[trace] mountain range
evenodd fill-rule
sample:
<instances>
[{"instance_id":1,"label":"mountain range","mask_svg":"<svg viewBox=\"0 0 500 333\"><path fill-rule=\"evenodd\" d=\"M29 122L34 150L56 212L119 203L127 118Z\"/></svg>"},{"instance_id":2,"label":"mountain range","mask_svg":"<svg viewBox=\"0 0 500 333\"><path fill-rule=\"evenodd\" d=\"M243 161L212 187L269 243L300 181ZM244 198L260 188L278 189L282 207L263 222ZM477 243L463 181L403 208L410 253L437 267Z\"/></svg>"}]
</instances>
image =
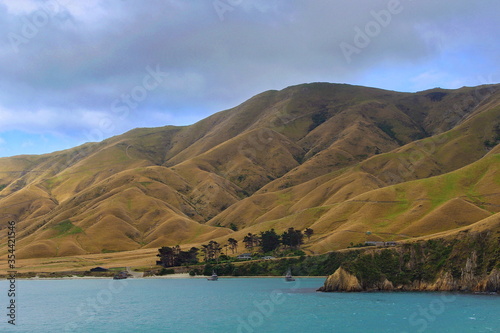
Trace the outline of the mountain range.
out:
<instances>
[{"instance_id":1,"label":"mountain range","mask_svg":"<svg viewBox=\"0 0 500 333\"><path fill-rule=\"evenodd\" d=\"M312 83L264 92L231 109L219 112L189 126L168 126L157 128L138 128L106 140L44 155L28 155L0 158L0 255L7 254L7 221L16 221L16 251L19 258L59 257L149 249L179 244L183 247L198 246L211 240L224 244L231 237L241 241L249 233L257 233L274 228L279 234L291 227L301 230L311 228L315 232L302 248L308 253L324 253L367 241L400 241L418 239L475 228L500 230L500 84L447 90L438 88L415 93L404 93L344 84Z\"/></svg>"}]
</instances>

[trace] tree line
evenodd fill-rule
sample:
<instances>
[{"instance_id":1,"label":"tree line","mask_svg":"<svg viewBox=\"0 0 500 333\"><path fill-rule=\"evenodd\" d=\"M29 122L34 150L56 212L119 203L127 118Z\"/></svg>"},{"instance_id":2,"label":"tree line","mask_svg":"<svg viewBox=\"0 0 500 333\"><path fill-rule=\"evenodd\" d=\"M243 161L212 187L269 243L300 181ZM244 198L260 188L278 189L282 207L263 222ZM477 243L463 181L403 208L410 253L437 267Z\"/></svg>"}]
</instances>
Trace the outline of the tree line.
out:
<instances>
[{"instance_id":1,"label":"tree line","mask_svg":"<svg viewBox=\"0 0 500 333\"><path fill-rule=\"evenodd\" d=\"M174 247L163 247L157 250L160 252L156 255L160 258L161 264L165 267L169 267L180 266L184 264L194 264L198 263L198 258L199 248L193 247L187 251L181 251L179 244Z\"/></svg>"},{"instance_id":2,"label":"tree line","mask_svg":"<svg viewBox=\"0 0 500 333\"><path fill-rule=\"evenodd\" d=\"M261 253L269 253L280 249L281 248L294 250L298 250L304 242L304 236L309 240L314 232L312 228L306 228L304 232L291 227L281 234L279 234L273 229L261 232L257 234L248 233L243 239L245 248L253 252L260 249ZM199 262L198 257L200 249L193 247L188 251L182 251L178 245L174 247L163 247L158 250L161 263L164 267L180 266L184 264L195 264ZM207 244L201 245L201 252L205 262L222 259L229 259L228 250L233 254L238 252L238 241L233 238L229 238L226 244L222 245L217 242L212 240Z\"/></svg>"}]
</instances>

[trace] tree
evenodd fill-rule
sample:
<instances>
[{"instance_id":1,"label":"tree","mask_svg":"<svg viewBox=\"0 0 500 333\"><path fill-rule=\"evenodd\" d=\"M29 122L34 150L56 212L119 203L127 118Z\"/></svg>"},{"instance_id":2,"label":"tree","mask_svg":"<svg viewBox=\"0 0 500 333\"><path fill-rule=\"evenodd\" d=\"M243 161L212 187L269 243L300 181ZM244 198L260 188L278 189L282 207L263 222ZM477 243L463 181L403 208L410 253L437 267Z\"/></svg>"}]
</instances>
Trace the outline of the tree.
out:
<instances>
[{"instance_id":1,"label":"tree","mask_svg":"<svg viewBox=\"0 0 500 333\"><path fill-rule=\"evenodd\" d=\"M156 256L160 257L160 262L161 260L163 266L166 267L173 267L175 264L175 259L174 252L173 248L169 247L162 247L158 250L159 252L160 253Z\"/></svg>"},{"instance_id":2,"label":"tree","mask_svg":"<svg viewBox=\"0 0 500 333\"><path fill-rule=\"evenodd\" d=\"M211 260L219 259L218 258L221 253L222 249L222 248L218 242L212 240L207 244L202 245L202 250L204 254L204 260L207 262Z\"/></svg>"},{"instance_id":3,"label":"tree","mask_svg":"<svg viewBox=\"0 0 500 333\"><path fill-rule=\"evenodd\" d=\"M253 250L254 246L258 246L259 242L258 236L251 233L249 233L244 237L243 242L245 243L245 247L251 249L249 250Z\"/></svg>"},{"instance_id":4,"label":"tree","mask_svg":"<svg viewBox=\"0 0 500 333\"><path fill-rule=\"evenodd\" d=\"M198 259L197 257L199 249L195 247L193 247L188 251L179 251L179 252L176 259L176 266L180 266L183 264L189 264L198 263Z\"/></svg>"},{"instance_id":5,"label":"tree","mask_svg":"<svg viewBox=\"0 0 500 333\"><path fill-rule=\"evenodd\" d=\"M309 242L311 236L312 236L314 232L313 229L307 228L306 228L304 232L304 234L308 239Z\"/></svg>"},{"instance_id":6,"label":"tree","mask_svg":"<svg viewBox=\"0 0 500 333\"><path fill-rule=\"evenodd\" d=\"M300 248L300 244L301 246L303 243L303 235L301 231L296 229L294 233L292 233L292 239L291 243L292 247L296 248Z\"/></svg>"},{"instance_id":7,"label":"tree","mask_svg":"<svg viewBox=\"0 0 500 333\"><path fill-rule=\"evenodd\" d=\"M213 259L218 259L222 251L222 246L221 248L220 244L215 241L210 241L209 244L211 246L212 254Z\"/></svg>"},{"instance_id":8,"label":"tree","mask_svg":"<svg viewBox=\"0 0 500 333\"><path fill-rule=\"evenodd\" d=\"M181 251L179 244L175 247L163 247L158 250L160 254L156 255L161 258L160 259L164 267L169 267L180 266L184 264L198 263L197 255L199 250L193 246L189 251Z\"/></svg>"},{"instance_id":9,"label":"tree","mask_svg":"<svg viewBox=\"0 0 500 333\"><path fill-rule=\"evenodd\" d=\"M282 240L282 244L289 247L290 248L299 248L302 243L303 245L303 235L301 231L300 230L296 230L292 227L291 227L281 235Z\"/></svg>"},{"instance_id":10,"label":"tree","mask_svg":"<svg viewBox=\"0 0 500 333\"><path fill-rule=\"evenodd\" d=\"M280 236L276 233L274 229L272 229L267 231L261 232L260 236L262 251L265 253L272 251L279 247L280 243Z\"/></svg>"},{"instance_id":11,"label":"tree","mask_svg":"<svg viewBox=\"0 0 500 333\"><path fill-rule=\"evenodd\" d=\"M235 251L237 251L238 243L238 241L233 238L229 238L228 241L230 250L231 250L234 255Z\"/></svg>"},{"instance_id":12,"label":"tree","mask_svg":"<svg viewBox=\"0 0 500 333\"><path fill-rule=\"evenodd\" d=\"M204 244L202 246L202 251L204 255L204 260L205 262L209 261L209 250L208 245Z\"/></svg>"},{"instance_id":13,"label":"tree","mask_svg":"<svg viewBox=\"0 0 500 333\"><path fill-rule=\"evenodd\" d=\"M252 238L254 247L259 246L261 244L260 241L260 237L258 235L254 234Z\"/></svg>"},{"instance_id":14,"label":"tree","mask_svg":"<svg viewBox=\"0 0 500 333\"><path fill-rule=\"evenodd\" d=\"M190 261L192 263L198 263L198 257L199 249L195 247L191 247L190 251L189 249Z\"/></svg>"}]
</instances>

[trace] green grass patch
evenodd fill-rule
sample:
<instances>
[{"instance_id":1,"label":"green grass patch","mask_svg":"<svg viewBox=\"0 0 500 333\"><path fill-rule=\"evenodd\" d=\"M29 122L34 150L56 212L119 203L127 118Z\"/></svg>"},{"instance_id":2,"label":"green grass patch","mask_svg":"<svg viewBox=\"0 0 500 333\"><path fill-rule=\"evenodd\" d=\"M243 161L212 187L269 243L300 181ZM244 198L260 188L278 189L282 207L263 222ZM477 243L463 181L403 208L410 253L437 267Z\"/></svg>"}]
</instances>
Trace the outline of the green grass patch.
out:
<instances>
[{"instance_id":1,"label":"green grass patch","mask_svg":"<svg viewBox=\"0 0 500 333\"><path fill-rule=\"evenodd\" d=\"M494 182L498 184L500 184L500 172L497 172L494 176ZM500 154L496 154L492 156L495 163L500 163Z\"/></svg>"},{"instance_id":2,"label":"green grass patch","mask_svg":"<svg viewBox=\"0 0 500 333\"><path fill-rule=\"evenodd\" d=\"M289 192L283 193L281 192L277 193L278 198L277 203L281 205L283 205L290 204L292 199L292 195L291 191L287 191Z\"/></svg>"},{"instance_id":3,"label":"green grass patch","mask_svg":"<svg viewBox=\"0 0 500 333\"><path fill-rule=\"evenodd\" d=\"M392 206L388 212L385 217L385 219L392 220L396 219L398 216L406 212L410 207L410 203L406 198L406 193L404 189L400 187L396 188L396 200L399 202L392 205Z\"/></svg>"},{"instance_id":4,"label":"green grass patch","mask_svg":"<svg viewBox=\"0 0 500 333\"><path fill-rule=\"evenodd\" d=\"M470 188L466 193L466 195L468 199L476 204L478 204L482 202L484 202L484 197L474 188Z\"/></svg>"},{"instance_id":5,"label":"green grass patch","mask_svg":"<svg viewBox=\"0 0 500 333\"><path fill-rule=\"evenodd\" d=\"M57 237L65 235L69 235L81 233L83 232L83 229L77 226L73 225L73 224L69 219L64 221L63 221L52 227L54 229L58 232Z\"/></svg>"},{"instance_id":6,"label":"green grass patch","mask_svg":"<svg viewBox=\"0 0 500 333\"><path fill-rule=\"evenodd\" d=\"M460 176L456 173L451 173L441 176L438 182L436 179L427 179L423 180L423 184L427 186L428 193L428 197L431 201L432 210L433 209L454 197L457 196L457 186Z\"/></svg>"},{"instance_id":7,"label":"green grass patch","mask_svg":"<svg viewBox=\"0 0 500 333\"><path fill-rule=\"evenodd\" d=\"M107 270L111 271L116 272L124 271L127 268L125 267L111 267ZM116 251L111 251L114 252Z\"/></svg>"},{"instance_id":8,"label":"green grass patch","mask_svg":"<svg viewBox=\"0 0 500 333\"><path fill-rule=\"evenodd\" d=\"M374 225L377 229L375 230L379 230L380 228L384 228L393 223L393 221L394 217L391 217L387 216L386 219L382 220L383 221L378 222Z\"/></svg>"},{"instance_id":9,"label":"green grass patch","mask_svg":"<svg viewBox=\"0 0 500 333\"><path fill-rule=\"evenodd\" d=\"M309 128L312 124L312 120L308 117L303 116L297 119L296 119L290 123L289 123L281 129L281 133L286 136L290 138L297 139L303 138L308 132Z\"/></svg>"},{"instance_id":10,"label":"green grass patch","mask_svg":"<svg viewBox=\"0 0 500 333\"><path fill-rule=\"evenodd\" d=\"M61 179L57 177L53 177L55 178L45 179L43 182L44 186L49 190L53 189L55 186L59 184L60 180Z\"/></svg>"},{"instance_id":11,"label":"green grass patch","mask_svg":"<svg viewBox=\"0 0 500 333\"><path fill-rule=\"evenodd\" d=\"M306 213L313 218L316 219L320 218L324 213L328 212L331 208L332 207L322 206L316 206L318 207L314 207L306 209L305 212Z\"/></svg>"}]
</instances>

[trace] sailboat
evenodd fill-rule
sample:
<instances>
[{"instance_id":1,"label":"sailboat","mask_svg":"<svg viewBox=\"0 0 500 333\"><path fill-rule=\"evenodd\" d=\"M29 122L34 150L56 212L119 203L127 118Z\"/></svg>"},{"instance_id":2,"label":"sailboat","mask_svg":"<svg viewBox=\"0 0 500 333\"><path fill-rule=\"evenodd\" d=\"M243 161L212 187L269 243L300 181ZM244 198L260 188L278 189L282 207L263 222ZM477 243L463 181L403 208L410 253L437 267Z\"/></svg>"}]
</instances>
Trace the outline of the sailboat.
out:
<instances>
[{"instance_id":1,"label":"sailboat","mask_svg":"<svg viewBox=\"0 0 500 333\"><path fill-rule=\"evenodd\" d=\"M291 270L290 268L289 268L285 276L285 281L289 282L294 281L296 280L292 277Z\"/></svg>"},{"instance_id":2,"label":"sailboat","mask_svg":"<svg viewBox=\"0 0 500 333\"><path fill-rule=\"evenodd\" d=\"M217 281L218 279L218 277L216 273L215 272L214 270L211 276L212 277L207 278L208 281Z\"/></svg>"}]
</instances>

